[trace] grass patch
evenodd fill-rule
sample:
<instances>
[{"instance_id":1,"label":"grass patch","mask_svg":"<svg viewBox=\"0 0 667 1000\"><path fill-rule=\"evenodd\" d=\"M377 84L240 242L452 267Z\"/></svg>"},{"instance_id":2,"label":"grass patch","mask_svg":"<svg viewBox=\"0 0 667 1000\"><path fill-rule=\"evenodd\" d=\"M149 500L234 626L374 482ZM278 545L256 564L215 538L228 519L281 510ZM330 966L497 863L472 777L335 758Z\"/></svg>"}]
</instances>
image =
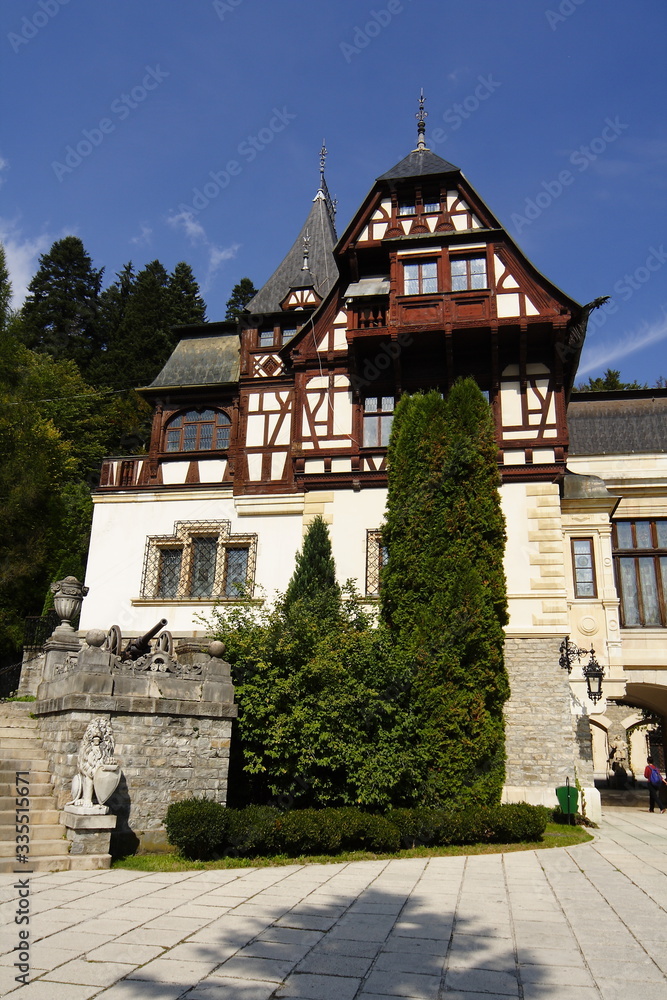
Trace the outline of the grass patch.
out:
<instances>
[{"instance_id":1,"label":"grass patch","mask_svg":"<svg viewBox=\"0 0 667 1000\"><path fill-rule=\"evenodd\" d=\"M5 702L32 702L36 701L36 696L32 695L16 696L17 695L0 699L0 701Z\"/></svg>"},{"instance_id":2,"label":"grass patch","mask_svg":"<svg viewBox=\"0 0 667 1000\"><path fill-rule=\"evenodd\" d=\"M289 857L282 855L270 857L250 858L227 857L213 861L188 861L176 853L144 854L115 859L111 867L150 872L160 872L267 867L312 864L342 863L383 859L422 858L505 853L520 851L572 846L590 841L594 838L582 827L569 827L554 823L548 823L542 840L530 843L464 845L444 847L419 847L391 853L375 853L364 851L351 851L333 855Z\"/></svg>"}]
</instances>

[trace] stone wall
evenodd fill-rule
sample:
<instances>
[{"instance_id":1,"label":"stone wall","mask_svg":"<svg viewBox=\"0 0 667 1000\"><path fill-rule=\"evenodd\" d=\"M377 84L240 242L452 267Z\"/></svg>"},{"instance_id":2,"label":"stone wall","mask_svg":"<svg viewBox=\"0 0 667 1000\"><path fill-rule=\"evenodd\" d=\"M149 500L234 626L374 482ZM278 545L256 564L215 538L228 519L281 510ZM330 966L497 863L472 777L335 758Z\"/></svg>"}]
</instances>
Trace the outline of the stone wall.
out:
<instances>
[{"instance_id":1,"label":"stone wall","mask_svg":"<svg viewBox=\"0 0 667 1000\"><path fill-rule=\"evenodd\" d=\"M142 850L162 849L167 846L163 823L169 804L192 795L205 796L222 803L226 802L232 718L209 718L191 714L175 715L104 711L102 705L87 710L52 712L40 715L40 730L44 747L49 756L58 809L71 799L71 785L81 740L89 722L96 717L109 718L115 741L115 755L121 767L122 777L120 786L108 804L119 821L112 838L112 850L131 850L140 843Z\"/></svg>"},{"instance_id":2,"label":"stone wall","mask_svg":"<svg viewBox=\"0 0 667 1000\"><path fill-rule=\"evenodd\" d=\"M510 788L533 788L535 793L541 788L547 797L545 805L555 801L554 787L565 784L566 777L575 782L575 757L579 755L575 749L568 673L559 666L559 638L508 638L505 642L505 661L510 683L511 696L505 707L506 731L506 786ZM535 801L542 800L539 794L532 794L530 800Z\"/></svg>"}]
</instances>

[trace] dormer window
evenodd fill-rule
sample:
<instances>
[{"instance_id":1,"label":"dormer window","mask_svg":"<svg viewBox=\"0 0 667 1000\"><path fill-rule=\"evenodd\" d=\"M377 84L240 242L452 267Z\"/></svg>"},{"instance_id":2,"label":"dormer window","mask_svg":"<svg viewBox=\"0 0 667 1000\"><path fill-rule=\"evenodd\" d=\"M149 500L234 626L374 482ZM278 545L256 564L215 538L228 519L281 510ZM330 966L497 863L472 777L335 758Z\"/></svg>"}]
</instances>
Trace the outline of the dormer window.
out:
<instances>
[{"instance_id":1,"label":"dormer window","mask_svg":"<svg viewBox=\"0 0 667 1000\"><path fill-rule=\"evenodd\" d=\"M399 202L398 209L398 216L409 216L415 214L415 204L414 197L403 199Z\"/></svg>"},{"instance_id":2,"label":"dormer window","mask_svg":"<svg viewBox=\"0 0 667 1000\"><path fill-rule=\"evenodd\" d=\"M423 208L425 213L439 213L441 209L441 204L439 195L434 192L429 192L424 194Z\"/></svg>"},{"instance_id":3,"label":"dormer window","mask_svg":"<svg viewBox=\"0 0 667 1000\"><path fill-rule=\"evenodd\" d=\"M488 287L487 278L486 259L484 255L461 258L452 258L451 263L451 287L453 291L484 289Z\"/></svg>"},{"instance_id":4,"label":"dormer window","mask_svg":"<svg viewBox=\"0 0 667 1000\"><path fill-rule=\"evenodd\" d=\"M224 412L211 409L197 410L193 409L179 414L172 418L167 426L165 434L165 452L185 452L211 450L225 450L229 447L231 423L229 416Z\"/></svg>"},{"instance_id":5,"label":"dormer window","mask_svg":"<svg viewBox=\"0 0 667 1000\"><path fill-rule=\"evenodd\" d=\"M437 260L426 260L404 264L404 295L411 295L430 294L438 291L437 272Z\"/></svg>"}]
</instances>

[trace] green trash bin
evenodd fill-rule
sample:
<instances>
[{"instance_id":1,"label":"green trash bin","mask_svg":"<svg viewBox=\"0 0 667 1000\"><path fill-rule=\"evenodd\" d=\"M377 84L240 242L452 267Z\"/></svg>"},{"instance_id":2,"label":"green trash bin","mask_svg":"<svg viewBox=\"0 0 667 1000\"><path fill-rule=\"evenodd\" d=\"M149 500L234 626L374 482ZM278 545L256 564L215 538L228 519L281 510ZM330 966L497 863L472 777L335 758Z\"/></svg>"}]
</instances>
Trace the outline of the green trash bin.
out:
<instances>
[{"instance_id":1,"label":"green trash bin","mask_svg":"<svg viewBox=\"0 0 667 1000\"><path fill-rule=\"evenodd\" d=\"M578 791L576 787L569 784L558 787L555 789L559 804L563 814L574 817L576 815L578 803Z\"/></svg>"}]
</instances>

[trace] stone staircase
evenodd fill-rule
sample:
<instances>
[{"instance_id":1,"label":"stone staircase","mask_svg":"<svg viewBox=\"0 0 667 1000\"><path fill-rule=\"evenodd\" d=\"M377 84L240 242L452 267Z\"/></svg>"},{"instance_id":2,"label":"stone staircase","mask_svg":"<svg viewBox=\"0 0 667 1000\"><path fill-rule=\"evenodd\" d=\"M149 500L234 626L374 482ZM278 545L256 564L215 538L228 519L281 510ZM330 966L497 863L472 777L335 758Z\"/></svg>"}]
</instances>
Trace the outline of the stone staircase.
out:
<instances>
[{"instance_id":1,"label":"stone staircase","mask_svg":"<svg viewBox=\"0 0 667 1000\"><path fill-rule=\"evenodd\" d=\"M34 871L56 871L108 867L108 859L104 865L97 856L70 856L70 843L65 837L65 827L60 824L49 773L47 757L37 731L37 720L31 717L32 702L0 702L0 872L13 872L21 868ZM16 862L16 774L18 770L29 771L30 805L29 809L30 835L29 862L25 866Z\"/></svg>"}]
</instances>

